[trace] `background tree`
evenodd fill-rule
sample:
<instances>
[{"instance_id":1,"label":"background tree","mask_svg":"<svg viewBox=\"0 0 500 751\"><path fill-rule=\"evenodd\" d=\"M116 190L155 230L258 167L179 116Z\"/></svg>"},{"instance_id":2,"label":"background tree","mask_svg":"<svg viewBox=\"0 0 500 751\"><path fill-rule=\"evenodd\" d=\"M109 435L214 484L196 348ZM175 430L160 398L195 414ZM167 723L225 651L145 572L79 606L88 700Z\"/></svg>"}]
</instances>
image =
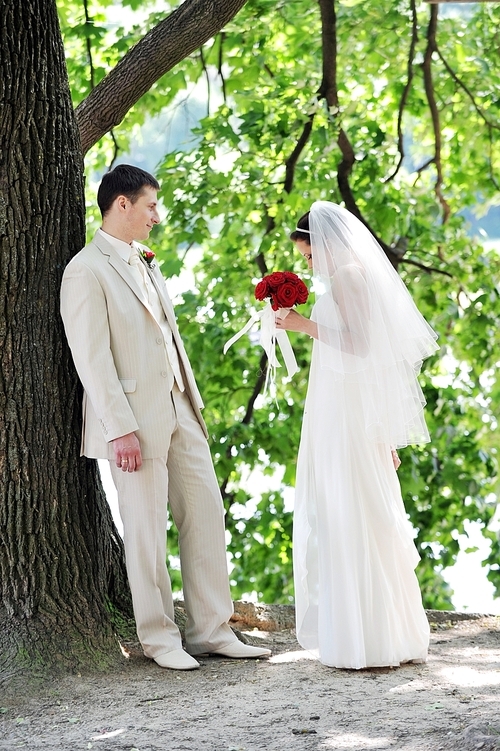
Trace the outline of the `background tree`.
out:
<instances>
[{"instance_id":1,"label":"background tree","mask_svg":"<svg viewBox=\"0 0 500 751\"><path fill-rule=\"evenodd\" d=\"M440 333L443 350L423 371L433 444L405 451L402 478L407 509L419 532L417 541L424 558L421 574L427 605L449 605L449 595L438 573L458 552L457 535L468 518L487 523L493 515L496 464L494 403L499 391L495 352L498 341L498 259L467 236L463 209L478 204L498 203L498 76L496 34L499 10L495 4L478 5L460 17L411 0L398 3L249 0L234 22L229 22L245 0L188 0L169 16L152 1L123 0L120 11L138 22L109 30L112 0L60 0L57 5L66 48L65 63L54 0L2 0L0 161L0 234L3 296L1 397L3 497L0 507L3 667L51 661L74 664L110 651L113 635L109 612L128 612L121 547L98 484L94 463L78 457L79 416L76 381L58 318L58 287L64 264L83 244L82 150L77 135L77 122L85 149L101 138L87 156L87 178L98 176L118 155L123 157L139 128L151 134L157 117L185 111L203 83L205 114L181 147L167 149L160 168L167 219L154 236L168 277L197 257L196 286L177 306L183 335L196 362L228 517L235 597L253 589L266 601L291 601L291 514L284 502L293 481L309 355L309 343L292 336L302 373L280 387L277 403L262 397L266 363L261 350L245 337L223 358L222 343L248 318L254 284L264 271L287 266L305 275L286 238L296 219L316 197L342 201L371 227L425 314ZM281 487L260 493L243 480L253 467L268 475L281 471ZM499 586L498 538L493 535L489 577ZM76 118L71 113L65 64L69 74Z\"/></svg>"},{"instance_id":2,"label":"background tree","mask_svg":"<svg viewBox=\"0 0 500 751\"><path fill-rule=\"evenodd\" d=\"M492 4L477 5L465 15L439 15L439 7L413 3L321 2L317 4L252 2L218 38L204 62L213 61L224 78L221 54L230 71L223 81L224 103L201 122L193 148L168 155L161 168L168 213L168 258L194 231L205 249L197 280L200 294L194 299L185 298L186 315L193 316L193 304L204 329L203 339L194 334L198 368L207 373L219 366L224 378L205 380L218 467L230 515L233 552L240 557L233 575L240 593L253 581L262 597L290 597L290 515L281 515L283 493L263 496L252 518L237 521L250 494L241 491L241 471L258 463L265 468L287 466L283 486L293 481L293 463L298 441L298 416L304 396L306 369L280 392L279 405L254 401L262 382L260 350L243 338L222 363L221 348L230 331L239 329L247 317L253 282L268 269L293 268L304 275L303 264L293 256L287 236L314 198L341 201L370 227L409 287L423 313L440 334L441 352L424 366L423 384L428 402L427 414L433 441L429 447L405 449L400 473L407 510L418 532L417 542L423 561L418 570L427 607L450 607L450 593L439 572L454 561L466 519L488 524L496 507L495 396L498 392L499 257L469 236L463 210L471 205L498 203L499 132L495 29L500 9ZM493 540L489 577L500 589L498 535L487 532ZM297 334L293 343L304 367L309 358L310 344Z\"/></svg>"},{"instance_id":3,"label":"background tree","mask_svg":"<svg viewBox=\"0 0 500 751\"><path fill-rule=\"evenodd\" d=\"M201 255L196 274L196 291L184 295L177 312L201 375L218 472L228 511L235 596L254 590L266 601L291 601L291 514L284 502L292 485L310 348L299 335L293 338L304 371L281 392L278 405L262 398L266 359L255 343L243 338L223 359L222 344L247 319L252 305L253 283L267 270L295 264L286 235L314 197L341 200L371 227L429 319L441 334L441 355L426 365L422 380L429 400L428 418L434 438L431 447L407 450L401 475L407 508L419 533L417 542L424 559L419 569L427 606L450 606L450 594L439 571L455 561L459 535L468 519L487 524L495 509L496 450L493 442L498 308L497 258L469 236L462 211L469 206L498 202L498 79L494 30L499 9L487 4L456 10L409 3L373 5L369 2L278 3L273 0L252 0L226 29L180 64L148 93L147 108L139 107L92 152L89 163L96 171L131 147L130 121L150 134L171 123L204 86L205 115L193 130L188 127L177 149L168 148L161 171L167 220L154 236L169 277ZM261 493L244 479L256 467L265 473L282 475L281 487ZM88 50L79 37L75 42L74 70L89 70ZM498 586L498 537L484 528L493 541L490 577ZM114 46L95 48L94 66L106 68ZM114 30L115 38L142 34L140 25L130 31ZM108 34L104 27L94 27L94 33Z\"/></svg>"},{"instance_id":4,"label":"background tree","mask_svg":"<svg viewBox=\"0 0 500 751\"><path fill-rule=\"evenodd\" d=\"M499 391L496 370L499 321L498 256L470 237L463 213L466 207L498 203L499 132L495 30L499 12L495 4L477 5L458 15L425 3L318 2L277 3L273 0L252 0L223 32L175 69L179 85L165 93L170 103L200 80L206 82L207 114L193 131L192 140L167 154L160 168L167 219L156 235L168 277L202 247L194 291L185 295L177 310L203 386L218 472L227 508L235 595L255 590L266 601L291 601L291 514L283 502L293 481L310 348L300 335L292 337L303 371L281 389L277 403L262 397L266 360L253 340L244 337L224 359L221 346L249 318L254 284L265 271L286 267L306 275L287 238L297 218L317 197L340 201L370 226L426 316L440 333L441 353L425 365L422 381L429 404L427 414L434 442L428 447L406 449L401 476L407 509L418 532L417 543L423 558L419 573L427 607L450 607L450 593L439 572L454 562L467 519L488 525L496 508L495 394ZM263 473L283 472L281 488L261 494L241 479L258 466ZM489 577L499 588L498 536L484 530L493 540ZM127 149L126 132L116 136Z\"/></svg>"}]
</instances>

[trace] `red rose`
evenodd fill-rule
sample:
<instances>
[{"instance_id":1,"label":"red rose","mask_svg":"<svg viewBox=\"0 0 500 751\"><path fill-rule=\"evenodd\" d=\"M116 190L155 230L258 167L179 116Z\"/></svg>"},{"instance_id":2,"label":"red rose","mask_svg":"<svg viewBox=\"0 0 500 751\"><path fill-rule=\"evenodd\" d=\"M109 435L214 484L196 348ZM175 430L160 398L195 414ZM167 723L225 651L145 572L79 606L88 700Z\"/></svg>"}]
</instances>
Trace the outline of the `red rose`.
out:
<instances>
[{"instance_id":1,"label":"red rose","mask_svg":"<svg viewBox=\"0 0 500 751\"><path fill-rule=\"evenodd\" d=\"M271 290L275 290L282 284L286 281L284 272L274 272L269 275L263 278L267 279L269 285Z\"/></svg>"},{"instance_id":2,"label":"red rose","mask_svg":"<svg viewBox=\"0 0 500 751\"><path fill-rule=\"evenodd\" d=\"M258 300L263 300L269 296L270 292L269 285L267 281L267 276L256 285L255 290L255 298Z\"/></svg>"},{"instance_id":3,"label":"red rose","mask_svg":"<svg viewBox=\"0 0 500 751\"><path fill-rule=\"evenodd\" d=\"M297 303L297 289L295 284L290 282L284 282L276 292L276 299L280 307L286 308L290 308Z\"/></svg>"},{"instance_id":4,"label":"red rose","mask_svg":"<svg viewBox=\"0 0 500 751\"><path fill-rule=\"evenodd\" d=\"M297 295L296 304L302 304L306 302L308 298L309 292L302 280L298 279L296 287L296 293Z\"/></svg>"},{"instance_id":5,"label":"red rose","mask_svg":"<svg viewBox=\"0 0 500 751\"><path fill-rule=\"evenodd\" d=\"M293 272L286 271L284 272L274 272L264 277L255 287L255 296L259 301L270 297L272 310L277 310L284 307L289 308L295 305L305 303L308 297L308 289L299 277Z\"/></svg>"}]
</instances>

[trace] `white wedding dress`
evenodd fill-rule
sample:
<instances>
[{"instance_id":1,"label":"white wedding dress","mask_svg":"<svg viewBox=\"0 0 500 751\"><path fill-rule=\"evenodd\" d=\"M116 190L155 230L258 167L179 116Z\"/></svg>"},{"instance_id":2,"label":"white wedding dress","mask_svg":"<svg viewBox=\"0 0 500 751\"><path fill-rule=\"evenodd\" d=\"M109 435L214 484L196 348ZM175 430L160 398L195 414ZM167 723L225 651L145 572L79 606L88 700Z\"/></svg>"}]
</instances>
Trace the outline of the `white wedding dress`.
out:
<instances>
[{"instance_id":1,"label":"white wedding dress","mask_svg":"<svg viewBox=\"0 0 500 751\"><path fill-rule=\"evenodd\" d=\"M413 539L413 532L405 512L398 479L392 460L390 446L368 438L363 414L362 385L354 380L336 378L332 370L321 366L320 343L314 339L312 360L298 460L294 520L294 541L293 546L297 635L299 643L327 666L355 669L380 666L396 666L405 661L426 661L429 638L429 625L422 605L421 594L414 570L419 558ZM332 298L326 295L316 303L312 318L317 320L317 307L328 305L331 322Z\"/></svg>"}]
</instances>

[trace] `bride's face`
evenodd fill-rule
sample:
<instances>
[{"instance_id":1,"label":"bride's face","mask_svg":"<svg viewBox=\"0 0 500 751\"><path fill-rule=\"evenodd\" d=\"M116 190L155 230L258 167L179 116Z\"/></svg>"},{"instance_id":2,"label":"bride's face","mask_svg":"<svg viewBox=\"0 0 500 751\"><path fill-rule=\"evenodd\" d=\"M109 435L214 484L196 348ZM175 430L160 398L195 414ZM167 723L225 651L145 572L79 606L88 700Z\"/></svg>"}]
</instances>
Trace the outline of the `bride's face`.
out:
<instances>
[{"instance_id":1,"label":"bride's face","mask_svg":"<svg viewBox=\"0 0 500 751\"><path fill-rule=\"evenodd\" d=\"M306 260L308 264L308 268L312 270L312 260L311 247L307 241L300 239L295 241L296 247L301 254Z\"/></svg>"}]
</instances>

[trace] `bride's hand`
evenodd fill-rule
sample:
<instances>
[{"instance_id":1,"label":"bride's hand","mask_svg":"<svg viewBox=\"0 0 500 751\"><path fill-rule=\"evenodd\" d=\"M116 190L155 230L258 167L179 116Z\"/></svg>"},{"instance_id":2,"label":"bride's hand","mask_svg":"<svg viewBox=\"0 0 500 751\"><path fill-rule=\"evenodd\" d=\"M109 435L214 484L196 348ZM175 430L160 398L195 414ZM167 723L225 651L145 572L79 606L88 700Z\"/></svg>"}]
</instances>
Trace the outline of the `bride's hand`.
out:
<instances>
[{"instance_id":1,"label":"bride's hand","mask_svg":"<svg viewBox=\"0 0 500 751\"><path fill-rule=\"evenodd\" d=\"M308 319L293 310L283 310L285 311L279 310L275 311L275 316L276 328L284 330L295 331L304 331L304 325Z\"/></svg>"},{"instance_id":2,"label":"bride's hand","mask_svg":"<svg viewBox=\"0 0 500 751\"><path fill-rule=\"evenodd\" d=\"M279 330L295 331L302 332L314 337L317 337L317 327L315 323L309 319L303 316L294 310L289 310L285 318L279 318L279 312L276 312L276 328Z\"/></svg>"},{"instance_id":3,"label":"bride's hand","mask_svg":"<svg viewBox=\"0 0 500 751\"><path fill-rule=\"evenodd\" d=\"M401 461L396 450L392 448L391 453L393 462L395 470L399 470L398 469L401 464Z\"/></svg>"}]
</instances>

